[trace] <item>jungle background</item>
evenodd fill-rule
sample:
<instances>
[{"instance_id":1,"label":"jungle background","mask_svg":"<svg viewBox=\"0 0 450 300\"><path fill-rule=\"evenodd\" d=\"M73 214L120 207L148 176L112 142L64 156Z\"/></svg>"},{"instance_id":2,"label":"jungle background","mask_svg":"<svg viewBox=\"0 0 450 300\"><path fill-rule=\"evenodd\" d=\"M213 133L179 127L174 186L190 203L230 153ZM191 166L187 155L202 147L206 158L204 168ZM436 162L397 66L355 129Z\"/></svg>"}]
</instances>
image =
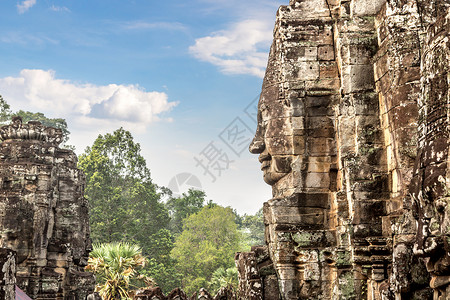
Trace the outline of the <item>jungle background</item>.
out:
<instances>
[{"instance_id":1,"label":"jungle background","mask_svg":"<svg viewBox=\"0 0 450 300\"><path fill-rule=\"evenodd\" d=\"M240 215L231 207L223 207L208 199L205 191L191 189L180 196L175 196L170 189L153 182L147 163L141 154L141 146L125 128L119 128L113 132L100 135L79 157L78 166L86 176L85 196L90 203L90 223L93 248L87 269L97 274L97 289L104 299L121 299L130 297L137 288L158 286L166 293L179 286L189 295L203 287L214 293L222 287L237 288L237 271L234 264L235 252L250 250L250 245L264 244L264 226L262 216L262 208L254 215ZM8 124L13 116L21 116L24 123L32 120L39 121L44 125L62 129L64 137L62 147L73 149L68 143L70 133L65 120L47 118L44 114L25 111L12 112L6 100L0 96L0 125Z\"/></svg>"}]
</instances>

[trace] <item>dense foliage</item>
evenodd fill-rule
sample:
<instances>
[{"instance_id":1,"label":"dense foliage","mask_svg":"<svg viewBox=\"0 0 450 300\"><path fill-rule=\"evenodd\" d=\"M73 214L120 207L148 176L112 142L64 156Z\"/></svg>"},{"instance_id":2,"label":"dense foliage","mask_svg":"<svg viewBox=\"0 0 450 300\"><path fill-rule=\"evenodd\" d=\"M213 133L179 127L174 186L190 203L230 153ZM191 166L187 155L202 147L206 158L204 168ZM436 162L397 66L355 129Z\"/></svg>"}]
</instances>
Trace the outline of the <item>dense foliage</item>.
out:
<instances>
[{"instance_id":1,"label":"dense foliage","mask_svg":"<svg viewBox=\"0 0 450 300\"><path fill-rule=\"evenodd\" d=\"M210 286L210 290L214 291L218 291L221 287L226 287L235 291L237 291L238 285L238 271L236 267L232 267L227 269L220 267L212 274Z\"/></svg>"},{"instance_id":2,"label":"dense foliage","mask_svg":"<svg viewBox=\"0 0 450 300\"><path fill-rule=\"evenodd\" d=\"M171 218L171 229L174 234L180 234L183 229L183 220L193 214L198 212L204 207L206 194L202 191L190 189L187 193L183 193L181 197L175 197L171 198L167 201L166 206L169 211Z\"/></svg>"},{"instance_id":3,"label":"dense foliage","mask_svg":"<svg viewBox=\"0 0 450 300\"><path fill-rule=\"evenodd\" d=\"M10 108L10 106L2 96L0 94L0 121L1 125L5 125L10 122L12 114L12 112Z\"/></svg>"},{"instance_id":4,"label":"dense foliage","mask_svg":"<svg viewBox=\"0 0 450 300\"><path fill-rule=\"evenodd\" d=\"M190 190L179 197L172 197L169 190L158 186L152 182L145 160L140 153L140 145L134 141L130 132L120 128L111 134L101 135L94 142L79 158L79 166L86 174L86 187L85 194L90 204L91 235L95 243L107 243L121 241L134 243L142 247L142 253L147 259L147 263L141 273L154 279L166 294L172 289L180 286L190 293L202 287L216 290L223 286L234 285L237 278L233 268L235 252L245 250L254 242L260 242L263 229L261 210L256 216L246 215L240 216L230 208L225 208L206 200L206 194L202 191ZM168 198L164 204L163 198Z\"/></svg>"},{"instance_id":5,"label":"dense foliage","mask_svg":"<svg viewBox=\"0 0 450 300\"><path fill-rule=\"evenodd\" d=\"M140 145L134 141L130 132L121 128L110 134L100 135L91 146L79 157L79 166L86 175L86 187L85 194L91 206L91 236L96 243L108 243L118 241L125 241L135 243L142 247L142 254L148 258L148 264L141 273L153 278L166 293L176 287L181 286L189 293L204 287L216 290L222 286L226 286L237 280L233 269L235 252L244 250L245 246L255 242L260 242L263 229L259 234L262 224L261 211L255 216L245 215L241 217L230 208L225 208L206 201L204 191L189 190L180 197L170 197L171 192L153 183L145 160L140 153ZM165 204L161 199L169 197Z\"/></svg>"},{"instance_id":6,"label":"dense foliage","mask_svg":"<svg viewBox=\"0 0 450 300\"><path fill-rule=\"evenodd\" d=\"M188 293L195 291L202 287L208 287L214 272L220 268L231 268L234 264L234 258L235 252L242 250L241 235L234 220L234 215L231 208L225 208L217 205L212 207L205 207L197 213L190 216L185 220L183 227L183 232L177 238L171 254L177 261L177 268L183 275L183 286Z\"/></svg>"},{"instance_id":7,"label":"dense foliage","mask_svg":"<svg viewBox=\"0 0 450 300\"><path fill-rule=\"evenodd\" d=\"M87 148L79 159L79 167L84 171L86 178L86 187L85 194L90 204L90 213L91 235L94 242L101 243L120 241L125 241L135 243L142 247L143 254L150 259L149 267L157 270L147 269L147 273L156 273L154 277L161 285L171 287L178 284L176 273L165 270L174 264L169 254L173 246L173 236L169 226L170 220L168 212L161 199L168 191L155 185L150 178L150 173L145 160L140 153L140 143L135 143L130 132L120 128L111 134L99 135L92 146ZM162 273L164 278L159 277Z\"/></svg>"},{"instance_id":8,"label":"dense foliage","mask_svg":"<svg viewBox=\"0 0 450 300\"><path fill-rule=\"evenodd\" d=\"M250 215L246 214L240 218L242 219L240 226L243 232L246 241L249 246L258 245L265 245L264 233L265 229L264 230L263 212L262 208L254 215Z\"/></svg>"},{"instance_id":9,"label":"dense foliage","mask_svg":"<svg viewBox=\"0 0 450 300\"><path fill-rule=\"evenodd\" d=\"M96 244L91 253L86 269L93 272L96 276L97 281L96 290L101 295L103 299L109 300L116 299L132 299L133 291L140 287L149 287L154 286L153 279L140 274L140 270L146 265L147 260L142 254L139 246L127 243L118 242L114 243Z\"/></svg>"},{"instance_id":10,"label":"dense foliage","mask_svg":"<svg viewBox=\"0 0 450 300\"><path fill-rule=\"evenodd\" d=\"M96 139L92 147L88 147L79 159L79 167L84 171L86 178L86 187L85 194L89 201L91 208L91 217L90 221L93 241L98 242L127 241L140 244L145 254L151 253L156 256L164 255L164 249L160 248L165 245L157 242L172 238L168 229L169 219L168 212L161 200L161 196L165 192L153 184L145 160L140 153L140 145L134 142L131 133L121 128L111 134L101 135Z\"/></svg>"}]
</instances>

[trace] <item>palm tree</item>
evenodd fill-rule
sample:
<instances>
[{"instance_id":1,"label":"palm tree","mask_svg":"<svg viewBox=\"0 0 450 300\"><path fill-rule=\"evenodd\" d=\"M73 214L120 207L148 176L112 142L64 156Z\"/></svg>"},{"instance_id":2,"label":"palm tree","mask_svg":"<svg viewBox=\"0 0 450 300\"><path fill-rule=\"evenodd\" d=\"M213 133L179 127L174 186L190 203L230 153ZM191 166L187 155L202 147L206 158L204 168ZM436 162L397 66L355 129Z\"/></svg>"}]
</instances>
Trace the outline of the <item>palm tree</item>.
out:
<instances>
[{"instance_id":1,"label":"palm tree","mask_svg":"<svg viewBox=\"0 0 450 300\"><path fill-rule=\"evenodd\" d=\"M228 288L229 290L233 290L237 289L238 285L238 272L236 267L232 267L227 269L221 267L217 269L216 269L212 275L211 280L211 289L215 292L216 292L221 288Z\"/></svg>"},{"instance_id":2,"label":"palm tree","mask_svg":"<svg viewBox=\"0 0 450 300\"><path fill-rule=\"evenodd\" d=\"M140 281L144 282L146 286L150 287L155 285L152 279L139 274L139 269L143 268L147 263L147 259L142 255L142 251L139 246L132 244L121 242L116 242L112 243L104 243L94 245L93 250L90 254L90 256L86 270L93 272L97 278L97 283L96 290L104 300L125 299L131 299L132 294L134 294L132 288L136 287L131 284L136 281Z\"/></svg>"}]
</instances>

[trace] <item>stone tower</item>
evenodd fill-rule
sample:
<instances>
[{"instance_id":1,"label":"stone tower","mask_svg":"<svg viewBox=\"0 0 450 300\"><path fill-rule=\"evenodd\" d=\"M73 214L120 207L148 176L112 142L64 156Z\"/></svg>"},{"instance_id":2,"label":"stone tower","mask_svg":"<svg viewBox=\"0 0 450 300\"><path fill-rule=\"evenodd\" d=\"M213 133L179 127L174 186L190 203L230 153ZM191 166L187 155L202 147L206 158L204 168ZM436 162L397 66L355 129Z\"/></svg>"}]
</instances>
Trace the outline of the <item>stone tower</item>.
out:
<instances>
[{"instance_id":1,"label":"stone tower","mask_svg":"<svg viewBox=\"0 0 450 300\"><path fill-rule=\"evenodd\" d=\"M16 274L17 285L33 299L85 299L88 294L92 293L95 285L95 279L92 273L84 272L90 249L88 204L84 196L84 176L77 166L77 159L73 151L58 148L62 138L61 130L44 126L37 122L22 123L21 118L15 117L11 125L0 127L0 150L0 247L14 250L17 254Z\"/></svg>"},{"instance_id":2,"label":"stone tower","mask_svg":"<svg viewBox=\"0 0 450 300\"><path fill-rule=\"evenodd\" d=\"M450 101L450 2L442 0L292 0L278 10L273 40L258 109L258 129L249 151L259 155L264 181L272 186L273 198L264 204L267 249L277 276L280 298L284 300L305 299L356 299L379 300L421 299L450 300L450 229L449 224L450 200L450 137L449 133ZM261 272L252 277L252 284L240 284L251 292L241 294L242 299L260 299L269 294L264 288L265 275ZM239 264L254 271L269 264L259 262L255 252L239 257L253 257L253 269L244 263ZM259 279L261 290L251 289Z\"/></svg>"}]
</instances>

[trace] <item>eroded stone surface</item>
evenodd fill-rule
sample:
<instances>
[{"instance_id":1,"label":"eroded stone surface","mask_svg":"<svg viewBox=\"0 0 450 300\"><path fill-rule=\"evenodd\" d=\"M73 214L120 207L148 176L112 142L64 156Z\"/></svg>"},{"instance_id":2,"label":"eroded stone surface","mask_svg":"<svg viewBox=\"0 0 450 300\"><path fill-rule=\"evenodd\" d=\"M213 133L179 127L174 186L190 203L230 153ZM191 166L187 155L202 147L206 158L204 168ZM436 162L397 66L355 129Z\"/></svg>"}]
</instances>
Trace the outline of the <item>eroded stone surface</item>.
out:
<instances>
[{"instance_id":1,"label":"eroded stone surface","mask_svg":"<svg viewBox=\"0 0 450 300\"><path fill-rule=\"evenodd\" d=\"M9 249L0 248L0 299L11 300L15 300L15 295L16 273L16 256L15 252Z\"/></svg>"},{"instance_id":2,"label":"eroded stone surface","mask_svg":"<svg viewBox=\"0 0 450 300\"><path fill-rule=\"evenodd\" d=\"M235 259L239 277L239 290L238 299L258 300L263 299L271 299L276 300L281 299L276 274L266 246L253 246L250 252L237 253Z\"/></svg>"},{"instance_id":3,"label":"eroded stone surface","mask_svg":"<svg viewBox=\"0 0 450 300\"><path fill-rule=\"evenodd\" d=\"M95 280L93 275L84 271L91 246L89 235L88 208L87 200L83 197L84 187L84 175L76 166L77 161L76 156L72 151L58 148L62 135L61 130L44 126L37 122L22 123L20 118L15 118L11 125L0 127L1 144L0 150L0 247L14 250L17 254L17 285L33 299L83 299L94 290Z\"/></svg>"},{"instance_id":4,"label":"eroded stone surface","mask_svg":"<svg viewBox=\"0 0 450 300\"><path fill-rule=\"evenodd\" d=\"M264 204L264 213L268 251L277 275L282 299L449 299L450 262L448 210L450 196L449 149L449 72L450 6L449 1L383 0L378 1L346 0L292 0L288 6L283 6L278 10L273 40L259 103L258 128L249 151L259 155L265 182L273 186L273 198ZM241 290L248 289L252 272L251 263L247 262L247 274L240 275L248 284L241 283ZM254 253L241 254L241 260L253 260Z\"/></svg>"},{"instance_id":5,"label":"eroded stone surface","mask_svg":"<svg viewBox=\"0 0 450 300\"><path fill-rule=\"evenodd\" d=\"M141 290L137 292L133 299L140 300L203 300L232 300L236 298L234 291L229 289L225 287L220 289L215 296L211 296L211 294L206 290L202 288L197 292L193 293L190 297L184 292L178 288L173 290L172 290L166 297L158 286L154 288L147 289L145 290Z\"/></svg>"}]
</instances>

